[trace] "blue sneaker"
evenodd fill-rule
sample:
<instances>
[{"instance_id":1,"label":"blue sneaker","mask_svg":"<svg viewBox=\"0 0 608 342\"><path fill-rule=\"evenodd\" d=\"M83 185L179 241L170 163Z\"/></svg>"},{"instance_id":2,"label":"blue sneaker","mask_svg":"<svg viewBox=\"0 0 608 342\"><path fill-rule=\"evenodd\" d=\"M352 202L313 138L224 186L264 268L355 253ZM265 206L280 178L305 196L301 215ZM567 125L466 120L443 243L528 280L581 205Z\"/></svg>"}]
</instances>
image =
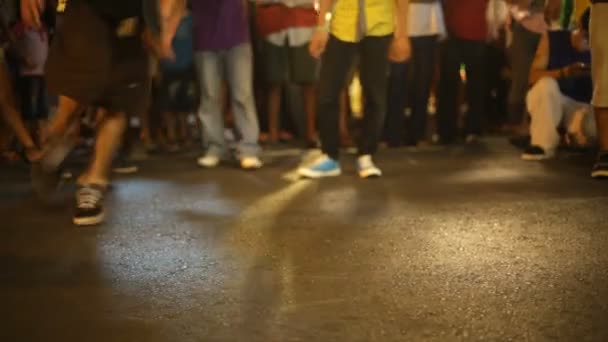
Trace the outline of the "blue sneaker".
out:
<instances>
[{"instance_id":1,"label":"blue sneaker","mask_svg":"<svg viewBox=\"0 0 608 342\"><path fill-rule=\"evenodd\" d=\"M320 155L314 162L307 166L302 167L298 169L298 173L301 177L315 179L326 177L330 177L337 176L341 175L341 168L339 163L326 155Z\"/></svg>"}]
</instances>

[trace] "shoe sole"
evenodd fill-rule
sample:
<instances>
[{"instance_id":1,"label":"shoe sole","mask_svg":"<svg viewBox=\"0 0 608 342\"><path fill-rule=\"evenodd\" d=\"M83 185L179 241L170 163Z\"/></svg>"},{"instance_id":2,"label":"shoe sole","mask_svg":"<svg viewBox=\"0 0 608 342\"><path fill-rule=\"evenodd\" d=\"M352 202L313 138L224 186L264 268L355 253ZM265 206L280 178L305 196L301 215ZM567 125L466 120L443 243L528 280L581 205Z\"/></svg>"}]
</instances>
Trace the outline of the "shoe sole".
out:
<instances>
[{"instance_id":1,"label":"shoe sole","mask_svg":"<svg viewBox=\"0 0 608 342\"><path fill-rule=\"evenodd\" d=\"M318 179L328 177L333 177L340 176L341 174L341 169L335 170L328 172L318 172L312 171L308 169L301 169L297 171L299 172L297 173L301 176L300 177L311 179Z\"/></svg>"},{"instance_id":2,"label":"shoe sole","mask_svg":"<svg viewBox=\"0 0 608 342\"><path fill-rule=\"evenodd\" d=\"M245 171L255 171L260 169L264 166L260 165L255 165L257 166L241 166L241 169Z\"/></svg>"},{"instance_id":3,"label":"shoe sole","mask_svg":"<svg viewBox=\"0 0 608 342\"><path fill-rule=\"evenodd\" d=\"M219 162L215 164L206 164L199 162L197 162L197 165L202 168L209 169L216 168L219 164Z\"/></svg>"},{"instance_id":4,"label":"shoe sole","mask_svg":"<svg viewBox=\"0 0 608 342\"><path fill-rule=\"evenodd\" d=\"M92 226L97 225L103 222L105 218L105 212L102 211L101 213L95 216L91 217L76 218L75 216L73 219L73 223L77 226Z\"/></svg>"},{"instance_id":5,"label":"shoe sole","mask_svg":"<svg viewBox=\"0 0 608 342\"><path fill-rule=\"evenodd\" d=\"M552 159L554 157L545 155L540 156L532 155L527 155L525 154L521 156L521 159L525 161L540 161Z\"/></svg>"},{"instance_id":6,"label":"shoe sole","mask_svg":"<svg viewBox=\"0 0 608 342\"><path fill-rule=\"evenodd\" d=\"M369 174L361 173L360 171L359 176L362 179L373 179L380 178L382 177L382 173L373 173Z\"/></svg>"},{"instance_id":7,"label":"shoe sole","mask_svg":"<svg viewBox=\"0 0 608 342\"><path fill-rule=\"evenodd\" d=\"M136 167L127 167L125 168L117 168L113 169L113 172L117 174L133 174L138 172L138 168Z\"/></svg>"},{"instance_id":8,"label":"shoe sole","mask_svg":"<svg viewBox=\"0 0 608 342\"><path fill-rule=\"evenodd\" d=\"M594 171L591 173L591 177L595 179L604 179L608 178L608 170L602 170L598 171Z\"/></svg>"}]
</instances>

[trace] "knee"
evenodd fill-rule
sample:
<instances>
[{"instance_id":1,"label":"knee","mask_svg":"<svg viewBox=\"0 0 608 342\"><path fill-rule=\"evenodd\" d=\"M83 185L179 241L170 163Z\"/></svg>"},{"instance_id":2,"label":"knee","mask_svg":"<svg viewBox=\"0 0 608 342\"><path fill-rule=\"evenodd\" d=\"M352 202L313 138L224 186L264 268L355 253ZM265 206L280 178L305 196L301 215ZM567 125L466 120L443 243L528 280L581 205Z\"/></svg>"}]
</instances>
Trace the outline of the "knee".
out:
<instances>
[{"instance_id":1,"label":"knee","mask_svg":"<svg viewBox=\"0 0 608 342\"><path fill-rule=\"evenodd\" d=\"M526 96L526 101L529 108L532 103L537 102L539 98L545 98L554 96L555 94L559 94L560 91L558 82L554 78L548 77L544 77L537 81L528 92Z\"/></svg>"},{"instance_id":2,"label":"knee","mask_svg":"<svg viewBox=\"0 0 608 342\"><path fill-rule=\"evenodd\" d=\"M544 77L539 79L530 90L529 93L548 94L552 94L559 91L559 85L557 80L551 77Z\"/></svg>"}]
</instances>

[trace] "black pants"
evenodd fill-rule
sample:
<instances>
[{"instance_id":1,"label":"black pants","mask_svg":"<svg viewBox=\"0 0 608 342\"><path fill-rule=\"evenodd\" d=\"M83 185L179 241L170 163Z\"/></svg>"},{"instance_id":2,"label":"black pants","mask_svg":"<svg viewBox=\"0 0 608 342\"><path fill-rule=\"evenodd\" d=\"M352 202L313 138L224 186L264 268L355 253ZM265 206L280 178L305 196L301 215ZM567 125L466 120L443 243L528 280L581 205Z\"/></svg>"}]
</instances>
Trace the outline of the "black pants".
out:
<instances>
[{"instance_id":1,"label":"black pants","mask_svg":"<svg viewBox=\"0 0 608 342\"><path fill-rule=\"evenodd\" d=\"M438 131L443 142L452 142L458 137L458 119L460 109L458 105L459 84L460 84L459 70L462 63L466 64L466 100L469 108L464 125L464 134L480 134L482 129L482 121L485 110L486 67L487 49L485 42L458 39L450 38L442 44L440 63L440 76L437 111Z\"/></svg>"},{"instance_id":2,"label":"black pants","mask_svg":"<svg viewBox=\"0 0 608 342\"><path fill-rule=\"evenodd\" d=\"M47 119L49 110L47 101L46 84L43 76L22 76L18 78L17 84L21 106L21 112L25 121L35 121Z\"/></svg>"},{"instance_id":3,"label":"black pants","mask_svg":"<svg viewBox=\"0 0 608 342\"><path fill-rule=\"evenodd\" d=\"M356 56L360 56L359 73L365 98L364 115L362 123L362 129L358 144L359 155L375 154L384 121L386 109L387 77L389 64L387 54L391 36L373 37L366 37L358 43L344 42L331 35L322 59L319 86L319 93L317 114L318 118L323 152L332 158L339 159L339 104L340 92L344 89L349 72Z\"/></svg>"},{"instance_id":4,"label":"black pants","mask_svg":"<svg viewBox=\"0 0 608 342\"><path fill-rule=\"evenodd\" d=\"M411 37L412 57L407 63L391 63L389 80L388 101L388 107L385 128L385 137L390 146L399 146L403 141L403 130L405 118L404 112L406 107L410 106L411 112L406 133L406 143L413 146L418 142L425 139L428 115L427 109L435 67L438 42L438 35Z\"/></svg>"},{"instance_id":5,"label":"black pants","mask_svg":"<svg viewBox=\"0 0 608 342\"><path fill-rule=\"evenodd\" d=\"M514 23L512 31L512 44L509 50L509 57L511 65L512 75L512 80L508 98L509 122L516 124L521 123L524 117L525 109L525 100L529 85L528 79L531 67L540 39L541 35L528 30L518 23Z\"/></svg>"}]
</instances>

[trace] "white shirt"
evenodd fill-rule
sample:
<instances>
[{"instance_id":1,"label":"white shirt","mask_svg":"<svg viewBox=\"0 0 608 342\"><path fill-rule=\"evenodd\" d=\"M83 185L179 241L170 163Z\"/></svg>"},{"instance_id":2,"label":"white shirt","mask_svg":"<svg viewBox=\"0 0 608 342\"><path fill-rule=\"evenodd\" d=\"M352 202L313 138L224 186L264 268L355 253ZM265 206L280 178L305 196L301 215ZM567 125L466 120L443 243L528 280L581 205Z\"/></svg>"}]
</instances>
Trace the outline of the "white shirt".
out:
<instances>
[{"instance_id":1,"label":"white shirt","mask_svg":"<svg viewBox=\"0 0 608 342\"><path fill-rule=\"evenodd\" d=\"M446 36L445 22L440 1L432 3L409 3L409 37L436 35L443 36Z\"/></svg>"}]
</instances>

